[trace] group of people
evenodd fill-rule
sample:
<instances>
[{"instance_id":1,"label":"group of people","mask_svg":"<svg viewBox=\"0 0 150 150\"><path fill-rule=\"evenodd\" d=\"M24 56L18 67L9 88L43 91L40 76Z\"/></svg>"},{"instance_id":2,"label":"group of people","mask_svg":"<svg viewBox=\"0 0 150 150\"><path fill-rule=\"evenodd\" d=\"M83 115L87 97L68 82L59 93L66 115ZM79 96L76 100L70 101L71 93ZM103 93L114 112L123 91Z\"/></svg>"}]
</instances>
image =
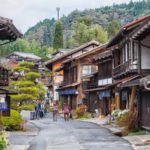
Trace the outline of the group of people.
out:
<instances>
[{"instance_id":1,"label":"group of people","mask_svg":"<svg viewBox=\"0 0 150 150\"><path fill-rule=\"evenodd\" d=\"M69 121L70 115L71 117L71 111L69 105L66 103L64 103L63 106L62 111L63 109L64 119L65 121ZM58 113L58 107L56 103L55 102L52 109L53 115L53 121L57 121Z\"/></svg>"},{"instance_id":2,"label":"group of people","mask_svg":"<svg viewBox=\"0 0 150 150\"><path fill-rule=\"evenodd\" d=\"M47 106L46 108L47 105L48 104L43 101L38 101L38 99L35 103L35 114L34 118L37 119L44 118L42 117L46 116L47 110Z\"/></svg>"}]
</instances>

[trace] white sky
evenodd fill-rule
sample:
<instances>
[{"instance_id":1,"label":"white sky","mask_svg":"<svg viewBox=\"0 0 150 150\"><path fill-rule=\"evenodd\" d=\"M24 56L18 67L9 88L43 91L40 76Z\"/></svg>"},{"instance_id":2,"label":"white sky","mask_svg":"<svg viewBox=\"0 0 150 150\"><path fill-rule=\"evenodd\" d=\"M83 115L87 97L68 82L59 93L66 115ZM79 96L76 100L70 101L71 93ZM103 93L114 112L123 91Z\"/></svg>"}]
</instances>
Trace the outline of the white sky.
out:
<instances>
[{"instance_id":1,"label":"white sky","mask_svg":"<svg viewBox=\"0 0 150 150\"><path fill-rule=\"evenodd\" d=\"M47 18L51 19L52 17L56 18L57 14L56 11L56 7L60 7L60 15L64 14L66 15L72 11L76 9L83 10L87 8L98 8L101 6L111 5L115 2L117 4L125 2L129 2L131 0L0 0L0 16L5 17L12 19L14 23L20 31L24 33L29 27L31 27L41 20Z\"/></svg>"}]
</instances>

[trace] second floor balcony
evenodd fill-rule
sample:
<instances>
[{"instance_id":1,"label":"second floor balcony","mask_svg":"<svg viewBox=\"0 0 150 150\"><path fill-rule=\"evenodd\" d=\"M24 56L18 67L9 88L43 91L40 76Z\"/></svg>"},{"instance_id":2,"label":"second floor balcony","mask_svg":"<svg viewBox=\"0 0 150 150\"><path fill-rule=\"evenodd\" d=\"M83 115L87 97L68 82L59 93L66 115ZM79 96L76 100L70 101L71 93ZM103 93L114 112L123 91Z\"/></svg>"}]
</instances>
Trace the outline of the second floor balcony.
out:
<instances>
[{"instance_id":1,"label":"second floor balcony","mask_svg":"<svg viewBox=\"0 0 150 150\"><path fill-rule=\"evenodd\" d=\"M116 78L117 78L128 73L134 73L138 71L138 65L137 61L131 62L131 60L127 61L117 66L113 69L113 77Z\"/></svg>"}]
</instances>

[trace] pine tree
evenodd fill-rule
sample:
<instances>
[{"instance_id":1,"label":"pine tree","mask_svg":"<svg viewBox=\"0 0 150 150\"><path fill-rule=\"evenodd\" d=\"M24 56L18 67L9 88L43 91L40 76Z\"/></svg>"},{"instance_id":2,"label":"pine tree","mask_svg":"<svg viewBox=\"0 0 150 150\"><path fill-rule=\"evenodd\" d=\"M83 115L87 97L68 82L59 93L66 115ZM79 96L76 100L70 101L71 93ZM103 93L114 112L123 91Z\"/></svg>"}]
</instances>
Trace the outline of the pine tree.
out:
<instances>
[{"instance_id":1,"label":"pine tree","mask_svg":"<svg viewBox=\"0 0 150 150\"><path fill-rule=\"evenodd\" d=\"M63 48L63 33L62 26L60 21L58 21L56 22L55 31L53 45L54 49L58 50L59 48Z\"/></svg>"}]
</instances>

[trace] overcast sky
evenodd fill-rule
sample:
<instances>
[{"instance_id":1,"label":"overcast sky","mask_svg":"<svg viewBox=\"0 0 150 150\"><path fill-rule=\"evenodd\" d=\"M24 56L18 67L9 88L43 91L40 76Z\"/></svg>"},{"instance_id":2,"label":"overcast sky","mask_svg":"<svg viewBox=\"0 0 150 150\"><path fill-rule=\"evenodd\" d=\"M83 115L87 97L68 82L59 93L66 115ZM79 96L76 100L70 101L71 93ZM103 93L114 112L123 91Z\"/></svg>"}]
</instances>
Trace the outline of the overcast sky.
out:
<instances>
[{"instance_id":1,"label":"overcast sky","mask_svg":"<svg viewBox=\"0 0 150 150\"><path fill-rule=\"evenodd\" d=\"M53 16L55 19L57 15L56 11L56 7L60 7L61 11L60 10L60 15L66 14L65 15L76 9L83 10L87 8L97 8L102 6L111 5L115 2L117 4L125 2L129 2L131 0L0 0L0 16L6 17L12 19L14 23L20 31L24 33L29 27L31 27L41 20L45 19L46 18L50 18L50 20Z\"/></svg>"}]
</instances>

